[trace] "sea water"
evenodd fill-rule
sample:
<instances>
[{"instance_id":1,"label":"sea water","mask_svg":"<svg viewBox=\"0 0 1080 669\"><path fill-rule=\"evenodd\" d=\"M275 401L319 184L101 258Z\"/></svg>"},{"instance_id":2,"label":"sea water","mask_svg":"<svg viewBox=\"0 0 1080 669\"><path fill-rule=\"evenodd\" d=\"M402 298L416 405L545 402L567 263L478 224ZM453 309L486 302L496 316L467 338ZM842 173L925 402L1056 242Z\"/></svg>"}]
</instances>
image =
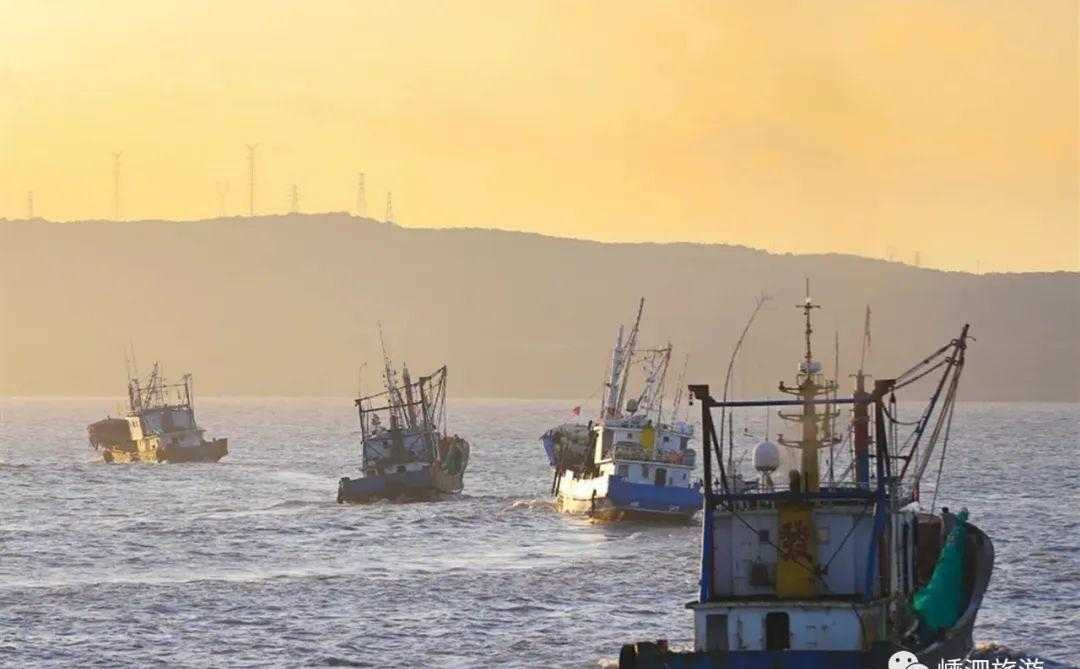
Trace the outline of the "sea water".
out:
<instances>
[{"instance_id":1,"label":"sea water","mask_svg":"<svg viewBox=\"0 0 1080 669\"><path fill-rule=\"evenodd\" d=\"M359 427L350 399L227 399L201 398L196 416L209 435L229 437L229 455L218 464L107 465L87 446L86 425L117 410L117 399L12 399L0 401L0 666L122 666L611 667L622 643L663 638L683 647L692 643L692 616L683 606L697 595L700 527L594 523L554 512L549 496L552 474L537 438L550 426L568 420L571 402L508 400L450 401L447 427L472 441L472 454L463 495L437 503L337 505L335 499L338 478L358 475ZM1020 655L1080 664L1080 406L1065 404L962 404L958 406L937 506L965 507L996 544L997 567L975 631L976 642L1004 644ZM736 416L737 451L753 446L764 426L763 416ZM935 476L932 468L923 487L923 503L929 505Z\"/></svg>"}]
</instances>

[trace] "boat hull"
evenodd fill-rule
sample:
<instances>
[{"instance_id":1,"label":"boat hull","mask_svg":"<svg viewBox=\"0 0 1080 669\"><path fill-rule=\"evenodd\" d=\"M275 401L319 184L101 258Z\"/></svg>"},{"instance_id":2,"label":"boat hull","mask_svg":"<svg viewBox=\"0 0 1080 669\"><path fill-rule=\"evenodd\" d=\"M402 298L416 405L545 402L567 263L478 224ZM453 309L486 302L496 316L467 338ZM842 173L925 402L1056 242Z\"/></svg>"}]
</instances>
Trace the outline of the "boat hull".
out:
<instances>
[{"instance_id":1,"label":"boat hull","mask_svg":"<svg viewBox=\"0 0 1080 669\"><path fill-rule=\"evenodd\" d=\"M992 540L980 529L968 522L968 554L965 569L970 590L967 604L961 616L952 627L928 644L899 645L888 642L876 642L867 650L843 651L813 650L761 651L705 651L670 652L657 643L645 642L625 645L620 652L619 669L880 669L887 666L892 653L905 650L916 655L920 664L937 668L943 661L967 659L974 647L973 628L993 571L995 556Z\"/></svg>"},{"instance_id":2,"label":"boat hull","mask_svg":"<svg viewBox=\"0 0 1080 669\"><path fill-rule=\"evenodd\" d=\"M156 446L142 447L138 444L134 447L114 446L107 446L102 449L104 461L108 463L186 463L197 462L208 463L217 462L228 453L227 438L220 438L209 441L205 441L195 446Z\"/></svg>"},{"instance_id":3,"label":"boat hull","mask_svg":"<svg viewBox=\"0 0 1080 669\"><path fill-rule=\"evenodd\" d=\"M396 472L356 478L340 478L337 499L338 503L364 503L387 499L406 501L431 501L460 492L463 484L461 475L453 476L436 468L417 471Z\"/></svg>"},{"instance_id":4,"label":"boat hull","mask_svg":"<svg viewBox=\"0 0 1080 669\"><path fill-rule=\"evenodd\" d=\"M561 511L574 514L583 514L597 520L610 521L628 520L683 523L688 522L702 505L702 495L696 489L672 486L659 486L629 482L617 476L578 480L573 484L561 486L556 499L556 507Z\"/></svg>"}]
</instances>

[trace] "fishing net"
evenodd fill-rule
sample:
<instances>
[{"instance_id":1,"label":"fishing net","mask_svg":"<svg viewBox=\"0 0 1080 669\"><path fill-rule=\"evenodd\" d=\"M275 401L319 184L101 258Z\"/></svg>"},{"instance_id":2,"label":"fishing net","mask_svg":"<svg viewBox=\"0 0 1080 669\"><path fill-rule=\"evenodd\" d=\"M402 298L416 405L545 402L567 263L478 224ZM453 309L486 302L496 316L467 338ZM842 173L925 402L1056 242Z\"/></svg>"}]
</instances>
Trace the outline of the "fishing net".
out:
<instances>
[{"instance_id":1,"label":"fishing net","mask_svg":"<svg viewBox=\"0 0 1080 669\"><path fill-rule=\"evenodd\" d=\"M950 533L936 563L929 583L914 595L914 608L920 620L923 633L931 636L954 625L964 611L967 597L964 571L967 524L968 512L964 510L958 514L956 524Z\"/></svg>"}]
</instances>

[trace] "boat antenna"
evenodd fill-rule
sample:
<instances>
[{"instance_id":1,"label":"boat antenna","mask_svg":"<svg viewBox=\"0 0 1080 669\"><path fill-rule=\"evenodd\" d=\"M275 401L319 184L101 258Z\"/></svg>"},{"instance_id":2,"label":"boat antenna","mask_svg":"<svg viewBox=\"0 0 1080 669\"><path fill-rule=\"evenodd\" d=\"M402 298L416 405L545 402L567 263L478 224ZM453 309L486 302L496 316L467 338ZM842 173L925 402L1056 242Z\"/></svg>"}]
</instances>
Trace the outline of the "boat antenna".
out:
<instances>
[{"instance_id":1,"label":"boat antenna","mask_svg":"<svg viewBox=\"0 0 1080 669\"><path fill-rule=\"evenodd\" d=\"M810 279L806 276L806 295L804 304L799 306L804 312L806 324L805 334L806 340L806 347L805 358L808 364L812 361L812 354L811 341L813 330L811 322L811 313L813 309L820 308L820 305L813 305L810 294Z\"/></svg>"},{"instance_id":2,"label":"boat antenna","mask_svg":"<svg viewBox=\"0 0 1080 669\"><path fill-rule=\"evenodd\" d=\"M684 365L678 379L676 394L674 400L672 417L671 421L673 424L678 421L679 410L681 404L683 388L685 387L685 378L688 365L689 354L687 353L684 358Z\"/></svg>"},{"instance_id":3,"label":"boat antenna","mask_svg":"<svg viewBox=\"0 0 1080 669\"><path fill-rule=\"evenodd\" d=\"M622 378L616 406L616 410L621 412L625 398L632 360L639 330L640 322L642 315L645 298L641 296L635 322L630 334L625 348L624 359L621 372Z\"/></svg>"},{"instance_id":4,"label":"boat antenna","mask_svg":"<svg viewBox=\"0 0 1080 669\"><path fill-rule=\"evenodd\" d=\"M381 322L378 322L377 325L381 350L383 357L385 386L390 408L391 427L398 428L403 420L403 416L399 415L401 407L400 393L399 393L396 382L396 374L393 368L392 363L385 344Z\"/></svg>"},{"instance_id":5,"label":"boat antenna","mask_svg":"<svg viewBox=\"0 0 1080 669\"><path fill-rule=\"evenodd\" d=\"M377 326L381 351L383 357L384 369L384 377L386 384L387 391L391 391L393 386L392 379L394 375L391 360L386 349L381 322L378 322Z\"/></svg>"},{"instance_id":6,"label":"boat antenna","mask_svg":"<svg viewBox=\"0 0 1080 669\"><path fill-rule=\"evenodd\" d=\"M723 401L727 403L730 383L735 361L754 320L764 305L773 298L769 295L763 292L756 298L755 306L742 331L732 351L726 373L723 394ZM722 460L723 448L723 429L726 407L721 407L721 418L720 423L721 427L720 436L721 443L717 443L718 452L717 457ZM734 462L733 453L733 444L729 443L729 469L728 476L733 476L733 466Z\"/></svg>"},{"instance_id":7,"label":"boat antenna","mask_svg":"<svg viewBox=\"0 0 1080 669\"><path fill-rule=\"evenodd\" d=\"M858 374L862 375L864 370L866 357L867 353L871 347L871 309L868 303L866 306L864 328L864 332L862 340L859 369Z\"/></svg>"},{"instance_id":8,"label":"boat antenna","mask_svg":"<svg viewBox=\"0 0 1080 669\"><path fill-rule=\"evenodd\" d=\"M771 420L771 413L768 407L766 407L765 412L766 421L765 432L765 440L769 439ZM770 398L767 393L766 398L766 402L770 401Z\"/></svg>"},{"instance_id":9,"label":"boat antenna","mask_svg":"<svg viewBox=\"0 0 1080 669\"><path fill-rule=\"evenodd\" d=\"M137 380L139 376L136 357L133 342L129 341L130 360L131 368L129 377Z\"/></svg>"},{"instance_id":10,"label":"boat antenna","mask_svg":"<svg viewBox=\"0 0 1080 669\"><path fill-rule=\"evenodd\" d=\"M837 431L837 419L840 414L840 409L830 412L829 421L829 483L831 488L835 485L834 466L834 454L835 439ZM834 334L834 387L832 395L835 401L838 396L838 388L840 376L839 349L840 345L839 340L839 332L837 328Z\"/></svg>"}]
</instances>

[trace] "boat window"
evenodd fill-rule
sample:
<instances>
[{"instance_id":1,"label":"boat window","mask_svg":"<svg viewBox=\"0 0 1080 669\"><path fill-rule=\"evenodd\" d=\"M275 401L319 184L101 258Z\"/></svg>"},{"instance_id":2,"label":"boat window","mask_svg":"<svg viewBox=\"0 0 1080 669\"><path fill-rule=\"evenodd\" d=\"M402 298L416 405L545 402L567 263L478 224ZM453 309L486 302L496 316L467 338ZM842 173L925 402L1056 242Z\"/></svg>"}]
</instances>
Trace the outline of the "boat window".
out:
<instances>
[{"instance_id":1,"label":"boat window","mask_svg":"<svg viewBox=\"0 0 1080 669\"><path fill-rule=\"evenodd\" d=\"M706 638L705 651L729 650L728 639L728 616L723 614L711 614L706 616Z\"/></svg>"},{"instance_id":2,"label":"boat window","mask_svg":"<svg viewBox=\"0 0 1080 669\"><path fill-rule=\"evenodd\" d=\"M622 477L628 477L629 471L629 465L619 465L617 469L617 474Z\"/></svg>"},{"instance_id":3,"label":"boat window","mask_svg":"<svg viewBox=\"0 0 1080 669\"><path fill-rule=\"evenodd\" d=\"M770 543L770 533L768 529L760 529L757 531L759 543Z\"/></svg>"},{"instance_id":4,"label":"boat window","mask_svg":"<svg viewBox=\"0 0 1080 669\"><path fill-rule=\"evenodd\" d=\"M667 474L667 470L663 468L657 468L655 473L654 484L657 486L662 486L666 485Z\"/></svg>"},{"instance_id":5,"label":"boat window","mask_svg":"<svg viewBox=\"0 0 1080 669\"><path fill-rule=\"evenodd\" d=\"M788 650L790 647L790 625L788 612L771 612L766 614L765 623L766 650Z\"/></svg>"},{"instance_id":6,"label":"boat window","mask_svg":"<svg viewBox=\"0 0 1080 669\"><path fill-rule=\"evenodd\" d=\"M649 466L647 465L643 465L641 466L642 472L642 476L644 479L648 479L650 474Z\"/></svg>"}]
</instances>

